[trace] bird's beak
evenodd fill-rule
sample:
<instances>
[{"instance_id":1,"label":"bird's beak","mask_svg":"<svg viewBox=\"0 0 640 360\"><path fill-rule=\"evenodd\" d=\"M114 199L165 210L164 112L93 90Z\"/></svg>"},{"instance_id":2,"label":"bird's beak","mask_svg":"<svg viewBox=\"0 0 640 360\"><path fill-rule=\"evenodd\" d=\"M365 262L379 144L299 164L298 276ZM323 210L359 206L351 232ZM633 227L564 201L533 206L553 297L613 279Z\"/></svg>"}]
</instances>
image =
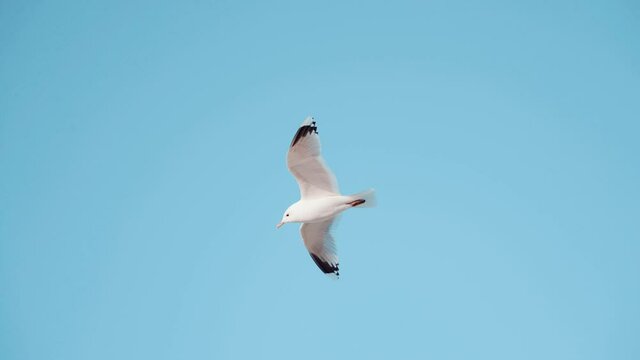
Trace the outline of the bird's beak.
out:
<instances>
[{"instance_id":1,"label":"bird's beak","mask_svg":"<svg viewBox=\"0 0 640 360\"><path fill-rule=\"evenodd\" d=\"M285 223L281 222L277 224L276 227L278 229Z\"/></svg>"}]
</instances>

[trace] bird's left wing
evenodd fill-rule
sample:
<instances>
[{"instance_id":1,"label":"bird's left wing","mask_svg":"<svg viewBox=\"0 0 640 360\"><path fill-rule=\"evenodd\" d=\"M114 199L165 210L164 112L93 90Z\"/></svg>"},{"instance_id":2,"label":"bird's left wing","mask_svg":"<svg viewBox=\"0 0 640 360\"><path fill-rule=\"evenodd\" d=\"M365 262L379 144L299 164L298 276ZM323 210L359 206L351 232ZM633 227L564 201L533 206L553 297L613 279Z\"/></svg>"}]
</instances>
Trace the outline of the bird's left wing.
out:
<instances>
[{"instance_id":1,"label":"bird's left wing","mask_svg":"<svg viewBox=\"0 0 640 360\"><path fill-rule=\"evenodd\" d=\"M317 131L316 123L312 117L308 117L298 129L291 143L287 156L287 166L298 182L302 199L316 198L320 197L338 195L339 191L336 179L333 173L325 163L321 155L321 150L319 137Z\"/></svg>"},{"instance_id":2,"label":"bird's left wing","mask_svg":"<svg viewBox=\"0 0 640 360\"><path fill-rule=\"evenodd\" d=\"M318 223L302 223L300 230L305 245L316 265L327 275L339 277L339 266L336 245L330 231L335 219L331 219L326 221Z\"/></svg>"}]
</instances>

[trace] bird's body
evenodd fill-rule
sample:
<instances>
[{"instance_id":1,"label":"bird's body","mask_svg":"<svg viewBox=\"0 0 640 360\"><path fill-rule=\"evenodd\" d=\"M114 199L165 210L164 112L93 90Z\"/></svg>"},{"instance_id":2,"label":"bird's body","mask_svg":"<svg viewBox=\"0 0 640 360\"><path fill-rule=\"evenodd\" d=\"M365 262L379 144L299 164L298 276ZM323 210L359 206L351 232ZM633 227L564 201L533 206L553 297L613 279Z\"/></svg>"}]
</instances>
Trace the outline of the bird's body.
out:
<instances>
[{"instance_id":1,"label":"bird's body","mask_svg":"<svg viewBox=\"0 0 640 360\"><path fill-rule=\"evenodd\" d=\"M341 212L352 206L348 203L354 200L348 196L336 195L313 199L302 199L290 206L290 213L297 213L296 222L309 223L318 223L333 218Z\"/></svg>"},{"instance_id":2,"label":"bird's body","mask_svg":"<svg viewBox=\"0 0 640 360\"><path fill-rule=\"evenodd\" d=\"M302 223L300 230L305 245L315 263L325 274L339 276L338 260L335 243L330 230L336 216L348 209L354 207L372 207L375 203L373 190L353 195L341 195L335 177L326 165L320 154L320 144L316 124L313 118L308 117L298 129L291 143L287 156L287 166L296 179L300 188L301 199L286 210L281 222L276 226L279 227L286 223L295 222Z\"/></svg>"}]
</instances>

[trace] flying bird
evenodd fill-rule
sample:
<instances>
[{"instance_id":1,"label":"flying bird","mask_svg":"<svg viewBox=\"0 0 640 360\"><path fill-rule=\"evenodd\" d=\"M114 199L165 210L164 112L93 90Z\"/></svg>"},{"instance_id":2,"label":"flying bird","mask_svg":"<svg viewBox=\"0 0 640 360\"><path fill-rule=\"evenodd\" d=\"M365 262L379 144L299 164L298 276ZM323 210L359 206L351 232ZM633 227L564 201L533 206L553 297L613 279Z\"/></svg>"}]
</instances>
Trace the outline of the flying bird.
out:
<instances>
[{"instance_id":1,"label":"flying bird","mask_svg":"<svg viewBox=\"0 0 640 360\"><path fill-rule=\"evenodd\" d=\"M352 195L341 195L338 186L335 176L325 163L321 155L321 148L316 123L313 117L307 117L295 133L287 154L287 166L299 185L300 193L300 200L288 207L285 212L280 223L275 227L279 228L285 223L301 223L300 232L304 243L312 259L322 272L335 278L339 278L339 264L335 241L331 233L331 228L337 216L345 210L356 207L373 207L375 203L375 194L373 189Z\"/></svg>"}]
</instances>

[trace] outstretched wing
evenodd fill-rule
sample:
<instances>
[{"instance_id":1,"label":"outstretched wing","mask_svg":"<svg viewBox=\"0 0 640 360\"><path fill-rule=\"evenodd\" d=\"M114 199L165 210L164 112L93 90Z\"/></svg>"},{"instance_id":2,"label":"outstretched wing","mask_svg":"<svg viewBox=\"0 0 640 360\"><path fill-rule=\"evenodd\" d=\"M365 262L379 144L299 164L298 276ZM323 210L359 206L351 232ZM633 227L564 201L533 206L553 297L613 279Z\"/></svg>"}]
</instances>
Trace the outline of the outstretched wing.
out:
<instances>
[{"instance_id":1,"label":"outstretched wing","mask_svg":"<svg viewBox=\"0 0 640 360\"><path fill-rule=\"evenodd\" d=\"M289 170L294 176L299 185L302 199L306 199L327 196L338 195L339 191L336 179L334 175L325 163L321 155L321 148L316 123L312 117L308 117L302 124L297 131L291 143L287 156L287 165Z\"/></svg>"},{"instance_id":2,"label":"outstretched wing","mask_svg":"<svg viewBox=\"0 0 640 360\"><path fill-rule=\"evenodd\" d=\"M339 266L337 252L334 239L330 232L334 219L331 219L326 221L318 223L302 223L300 230L305 245L316 265L327 275L339 277Z\"/></svg>"}]
</instances>

